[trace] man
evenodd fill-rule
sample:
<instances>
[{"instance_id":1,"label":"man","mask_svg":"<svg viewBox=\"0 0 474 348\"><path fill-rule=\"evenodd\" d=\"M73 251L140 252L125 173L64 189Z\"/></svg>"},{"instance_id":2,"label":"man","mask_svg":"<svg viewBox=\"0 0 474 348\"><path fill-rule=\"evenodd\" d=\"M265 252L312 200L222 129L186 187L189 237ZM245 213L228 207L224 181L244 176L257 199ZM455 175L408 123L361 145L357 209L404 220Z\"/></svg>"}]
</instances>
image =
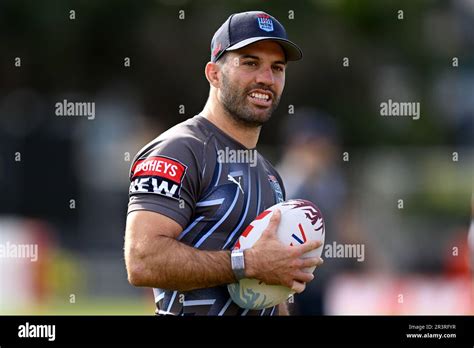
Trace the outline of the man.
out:
<instances>
[{"instance_id":1,"label":"man","mask_svg":"<svg viewBox=\"0 0 474 348\"><path fill-rule=\"evenodd\" d=\"M268 120L277 106L284 87L286 61L302 59L301 50L286 38L285 29L276 19L263 12L245 12L231 15L215 34L211 43L211 61L206 65L205 74L210 86L210 94L203 111L198 115L168 130L139 151L132 164L130 193L125 242L125 257L129 281L134 286L154 287L157 314L186 315L273 315L287 313L285 305L257 311L240 309L230 298L226 285L244 277L258 279L268 284L286 285L299 293L305 289L305 284L313 279L313 275L303 272L304 268L322 264L321 258L302 259L303 254L320 246L319 242L310 242L294 247L285 246L275 237L281 214L276 213L259 241L251 248L242 252L230 252L247 225L261 212L271 206L284 200L283 183L272 165L255 150L261 127ZM246 155L246 161L238 161L237 155Z\"/></svg>"}]
</instances>

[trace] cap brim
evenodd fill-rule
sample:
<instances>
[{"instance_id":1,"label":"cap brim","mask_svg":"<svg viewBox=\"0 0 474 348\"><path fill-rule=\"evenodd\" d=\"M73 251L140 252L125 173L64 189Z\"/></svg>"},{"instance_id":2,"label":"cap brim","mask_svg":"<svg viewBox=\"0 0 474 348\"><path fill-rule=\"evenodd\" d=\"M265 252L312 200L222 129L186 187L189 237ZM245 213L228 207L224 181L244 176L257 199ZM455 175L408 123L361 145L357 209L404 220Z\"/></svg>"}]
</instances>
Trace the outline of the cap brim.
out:
<instances>
[{"instance_id":1,"label":"cap brim","mask_svg":"<svg viewBox=\"0 0 474 348\"><path fill-rule=\"evenodd\" d=\"M302 59L303 54L301 49L295 44L289 40L283 38L273 37L254 37L239 42L225 49L225 51L231 51L239 49L259 41L268 40L277 41L281 45L285 52L287 61L296 61Z\"/></svg>"}]
</instances>

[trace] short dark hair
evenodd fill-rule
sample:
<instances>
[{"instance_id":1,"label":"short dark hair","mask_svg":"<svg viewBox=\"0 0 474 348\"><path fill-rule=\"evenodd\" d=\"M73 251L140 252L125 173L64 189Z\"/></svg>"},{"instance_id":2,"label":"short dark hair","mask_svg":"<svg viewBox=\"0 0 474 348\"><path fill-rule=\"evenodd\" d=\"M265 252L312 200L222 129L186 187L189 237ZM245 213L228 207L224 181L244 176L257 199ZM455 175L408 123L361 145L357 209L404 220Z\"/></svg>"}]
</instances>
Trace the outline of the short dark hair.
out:
<instances>
[{"instance_id":1,"label":"short dark hair","mask_svg":"<svg viewBox=\"0 0 474 348\"><path fill-rule=\"evenodd\" d=\"M219 58L216 62L216 63L221 64L225 64L227 61L228 56L227 52L224 52Z\"/></svg>"}]
</instances>

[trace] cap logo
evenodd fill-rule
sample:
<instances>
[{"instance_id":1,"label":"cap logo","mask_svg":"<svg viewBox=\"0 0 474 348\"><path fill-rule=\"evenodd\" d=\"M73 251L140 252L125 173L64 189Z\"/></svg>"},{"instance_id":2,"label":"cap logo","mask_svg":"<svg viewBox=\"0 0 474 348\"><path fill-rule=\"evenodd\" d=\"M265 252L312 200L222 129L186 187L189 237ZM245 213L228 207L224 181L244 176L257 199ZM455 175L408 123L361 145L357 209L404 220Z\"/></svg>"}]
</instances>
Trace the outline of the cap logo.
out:
<instances>
[{"instance_id":1,"label":"cap logo","mask_svg":"<svg viewBox=\"0 0 474 348\"><path fill-rule=\"evenodd\" d=\"M264 14L258 14L257 17L258 24L260 29L266 31L266 32L270 32L274 30L273 23L272 19L268 15Z\"/></svg>"}]
</instances>

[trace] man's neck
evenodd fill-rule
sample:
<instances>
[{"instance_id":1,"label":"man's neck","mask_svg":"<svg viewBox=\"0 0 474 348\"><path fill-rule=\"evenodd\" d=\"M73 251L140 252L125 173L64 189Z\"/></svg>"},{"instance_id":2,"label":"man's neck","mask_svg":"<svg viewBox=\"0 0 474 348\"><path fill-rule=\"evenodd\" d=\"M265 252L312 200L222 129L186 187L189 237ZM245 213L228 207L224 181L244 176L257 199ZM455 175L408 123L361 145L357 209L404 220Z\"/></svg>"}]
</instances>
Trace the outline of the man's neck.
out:
<instances>
[{"instance_id":1,"label":"man's neck","mask_svg":"<svg viewBox=\"0 0 474 348\"><path fill-rule=\"evenodd\" d=\"M249 149L255 148L257 144L261 128L262 127L247 127L240 124L229 115L226 112L223 108L208 102L200 114L219 128L228 135Z\"/></svg>"}]
</instances>

